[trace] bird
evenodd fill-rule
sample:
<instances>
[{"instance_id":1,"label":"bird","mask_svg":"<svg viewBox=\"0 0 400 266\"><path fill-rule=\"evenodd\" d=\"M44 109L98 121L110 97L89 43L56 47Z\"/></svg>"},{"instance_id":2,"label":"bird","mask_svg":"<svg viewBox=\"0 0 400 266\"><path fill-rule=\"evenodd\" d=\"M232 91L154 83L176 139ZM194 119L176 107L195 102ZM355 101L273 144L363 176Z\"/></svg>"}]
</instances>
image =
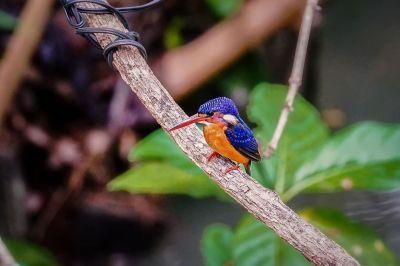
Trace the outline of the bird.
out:
<instances>
[{"instance_id":1,"label":"bird","mask_svg":"<svg viewBox=\"0 0 400 266\"><path fill-rule=\"evenodd\" d=\"M260 160L261 158L257 142L251 130L241 117L235 104L232 100L226 97L217 97L206 102L199 107L198 112L186 120L168 130L170 132L187 126L194 123L199 123L203 125L203 132L206 142L215 151L206 159L209 161L216 156L220 155L233 161L236 162L235 166L231 167L224 172L224 174L240 168L240 164L244 164L243 165L247 174L251 175L251 162Z\"/></svg>"}]
</instances>

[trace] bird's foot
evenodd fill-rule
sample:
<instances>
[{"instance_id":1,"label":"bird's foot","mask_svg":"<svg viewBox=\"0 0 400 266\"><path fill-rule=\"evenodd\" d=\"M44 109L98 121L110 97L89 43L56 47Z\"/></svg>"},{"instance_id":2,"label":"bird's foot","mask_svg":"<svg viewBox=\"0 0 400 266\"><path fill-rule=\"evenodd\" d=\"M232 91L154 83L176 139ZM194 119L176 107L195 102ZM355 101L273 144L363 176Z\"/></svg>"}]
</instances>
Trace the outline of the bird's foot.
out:
<instances>
[{"instance_id":1,"label":"bird's foot","mask_svg":"<svg viewBox=\"0 0 400 266\"><path fill-rule=\"evenodd\" d=\"M238 164L234 165L233 167L231 167L224 172L224 176L225 175L230 172L234 170L238 170L240 168L240 164Z\"/></svg>"},{"instance_id":2,"label":"bird's foot","mask_svg":"<svg viewBox=\"0 0 400 266\"><path fill-rule=\"evenodd\" d=\"M209 161L213 158L217 156L219 154L217 152L213 152L209 157L208 155L207 161Z\"/></svg>"}]
</instances>

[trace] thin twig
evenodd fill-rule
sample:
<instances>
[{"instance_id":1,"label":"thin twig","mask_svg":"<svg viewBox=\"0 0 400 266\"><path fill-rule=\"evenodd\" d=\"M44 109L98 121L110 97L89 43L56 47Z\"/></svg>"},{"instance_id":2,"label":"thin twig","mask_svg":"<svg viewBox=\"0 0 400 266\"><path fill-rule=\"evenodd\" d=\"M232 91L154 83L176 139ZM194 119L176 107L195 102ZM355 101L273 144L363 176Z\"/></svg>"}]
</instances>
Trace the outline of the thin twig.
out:
<instances>
[{"instance_id":1,"label":"thin twig","mask_svg":"<svg viewBox=\"0 0 400 266\"><path fill-rule=\"evenodd\" d=\"M178 131L174 131L171 136L191 160L208 174L210 178L247 210L273 230L282 238L299 251L310 261L316 265L360 265L348 253L314 227L302 219L298 215L282 202L276 193L262 186L249 176L241 171L232 172L225 175L224 171L234 165L229 160L222 158L217 158L211 162L207 162L207 157L212 151L205 141L200 131L196 126L192 125ZM118 49L113 55L114 65L123 79L135 93L161 126L165 129L169 129L179 121L188 117L174 101L153 73L137 49L131 46L125 46ZM101 15L89 14L84 16L91 27L99 27L114 28L122 31L126 31L120 22L112 15ZM116 38L103 34L94 34L103 48ZM85 8L95 8L94 4L79 4Z\"/></svg>"},{"instance_id":2,"label":"thin twig","mask_svg":"<svg viewBox=\"0 0 400 266\"><path fill-rule=\"evenodd\" d=\"M30 63L31 58L39 42L51 12L54 0L29 0L26 4L21 15L20 22L15 33L10 40L7 46L4 56L1 61L0 68L0 128L2 125L5 114L11 103L21 81Z\"/></svg>"},{"instance_id":3,"label":"thin twig","mask_svg":"<svg viewBox=\"0 0 400 266\"><path fill-rule=\"evenodd\" d=\"M1 238L0 236L0 265L3 266L16 266L19 264L17 264L7 248Z\"/></svg>"},{"instance_id":4,"label":"thin twig","mask_svg":"<svg viewBox=\"0 0 400 266\"><path fill-rule=\"evenodd\" d=\"M307 0L307 4L304 13L296 49L293 67L291 75L289 81L289 88L288 92L283 109L280 116L279 120L272 138L270 142L264 155L267 159L271 156L277 148L279 142L288 119L289 113L293 110L293 106L294 100L298 90L302 83L302 79L309 38L314 14L314 11L319 9L318 4L319 0Z\"/></svg>"}]
</instances>

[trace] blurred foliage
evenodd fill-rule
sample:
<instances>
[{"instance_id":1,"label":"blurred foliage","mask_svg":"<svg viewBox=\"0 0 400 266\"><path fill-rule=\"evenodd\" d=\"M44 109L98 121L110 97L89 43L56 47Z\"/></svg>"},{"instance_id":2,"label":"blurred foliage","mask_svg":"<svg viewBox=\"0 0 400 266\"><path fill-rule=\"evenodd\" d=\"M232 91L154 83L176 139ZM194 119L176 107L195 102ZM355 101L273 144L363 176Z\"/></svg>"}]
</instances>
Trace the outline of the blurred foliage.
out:
<instances>
[{"instance_id":1,"label":"blurred foliage","mask_svg":"<svg viewBox=\"0 0 400 266\"><path fill-rule=\"evenodd\" d=\"M234 237L234 233L229 226L221 224L214 224L207 227L203 234L202 243L201 241L202 253L205 261L207 265L211 266L228 265L232 265L232 241Z\"/></svg>"},{"instance_id":2,"label":"blurred foliage","mask_svg":"<svg viewBox=\"0 0 400 266\"><path fill-rule=\"evenodd\" d=\"M111 181L108 186L112 190L126 190L130 192L141 193L185 194L198 198L210 196L216 196L220 198L227 198L225 192L209 179L205 173L199 168L183 153L163 130L157 130L149 135L133 148L129 157L130 161L140 161L140 163Z\"/></svg>"},{"instance_id":3,"label":"blurred foliage","mask_svg":"<svg viewBox=\"0 0 400 266\"><path fill-rule=\"evenodd\" d=\"M170 22L167 27L164 33L163 39L164 43L164 46L168 49L176 48L182 45L183 43L182 31L183 23L181 19L177 18L176 18Z\"/></svg>"},{"instance_id":4,"label":"blurred foliage","mask_svg":"<svg viewBox=\"0 0 400 266\"><path fill-rule=\"evenodd\" d=\"M124 189L130 191L134 191L137 193L143 193L151 191L152 193L165 194L186 194L196 198L211 196L219 196L224 197L223 191L220 189L208 178L200 171L197 173L190 171L186 171L173 166L167 162L152 162L144 163L135 168L132 169L123 174L116 180L111 183L110 186L112 190ZM157 183L157 187L153 185Z\"/></svg>"},{"instance_id":5,"label":"blurred foliage","mask_svg":"<svg viewBox=\"0 0 400 266\"><path fill-rule=\"evenodd\" d=\"M400 126L374 122L358 123L331 135L316 109L300 96L296 96L294 111L290 116L279 146L274 156L268 160L264 160L253 165L253 177L263 185L277 191L286 202L303 191L316 192L328 192L355 189L359 190L394 189L400 186ZM136 193L168 193L185 194L195 197L215 196L226 199L226 194L211 181L175 144L165 132L158 130L144 139L131 151L130 160L138 163L130 170L113 180L109 185L111 189L125 190ZM223 225L211 225L204 233L202 243L203 256L207 265L241 265L245 266L274 265L309 265L303 256L261 223L250 216L246 216L235 230ZM318 209L307 209L302 211L301 215L319 228L332 239L336 241L364 265L396 265L396 259L378 236L367 227L353 223L337 211ZM250 120L257 125L254 130L257 137L265 147L272 135L280 114L287 92L286 86L262 83L256 86L250 96L248 111Z\"/></svg>"},{"instance_id":6,"label":"blurred foliage","mask_svg":"<svg viewBox=\"0 0 400 266\"><path fill-rule=\"evenodd\" d=\"M4 241L7 247L12 255L16 261L20 266L54 266L58 265L53 257L50 252L43 248L29 242L28 241L18 240L5 239Z\"/></svg>"},{"instance_id":7,"label":"blurred foliage","mask_svg":"<svg viewBox=\"0 0 400 266\"><path fill-rule=\"evenodd\" d=\"M223 225L210 225L204 232L202 240L202 251L204 259L206 265L211 266L227 265L246 266L261 266L274 265L278 266L305 265L311 265L302 255L274 233L262 223L251 216L245 215L237 227L233 229ZM354 223L337 211L329 209L306 209L299 212L301 216L316 226L331 238L347 250L363 265L398 265L396 258L385 245L380 237L369 228L363 225Z\"/></svg>"},{"instance_id":8,"label":"blurred foliage","mask_svg":"<svg viewBox=\"0 0 400 266\"><path fill-rule=\"evenodd\" d=\"M265 63L262 59L260 53L255 52L248 53L230 66L213 81L212 87L215 88L215 87L220 88L227 94L232 94L239 89L243 89L247 91L251 91L256 85L268 78ZM252 66L251 71L248 71L248 66Z\"/></svg>"},{"instance_id":9,"label":"blurred foliage","mask_svg":"<svg viewBox=\"0 0 400 266\"><path fill-rule=\"evenodd\" d=\"M399 265L399 262L394 255L383 242L379 235L374 232L368 227L362 224L353 222L336 210L319 208L315 209L308 208L303 210L299 213L303 218L320 229L325 234L344 248L362 265Z\"/></svg>"},{"instance_id":10,"label":"blurred foliage","mask_svg":"<svg viewBox=\"0 0 400 266\"><path fill-rule=\"evenodd\" d=\"M1 10L0 11L0 29L11 31L13 31L16 27L18 23L18 19Z\"/></svg>"},{"instance_id":11,"label":"blurred foliage","mask_svg":"<svg viewBox=\"0 0 400 266\"><path fill-rule=\"evenodd\" d=\"M206 2L213 13L219 18L226 18L224 17L230 16L239 11L243 3L243 0L206 0Z\"/></svg>"},{"instance_id":12,"label":"blurred foliage","mask_svg":"<svg viewBox=\"0 0 400 266\"><path fill-rule=\"evenodd\" d=\"M329 135L327 127L321 119L317 110L299 95L295 100L293 107L295 111L290 114L287 125L283 134L279 145L274 155L268 160L263 160L259 163L255 164L254 171L254 177L262 184L267 187L272 188L281 195L287 189L293 186L294 181L293 178L294 174L303 163L309 161L316 156L317 149L328 139ZM271 139L286 97L286 86L280 85L271 85L263 83L257 86L251 95L248 110L250 120L256 123L257 127L254 130L256 136L261 142L263 147L267 147L267 142Z\"/></svg>"},{"instance_id":13,"label":"blurred foliage","mask_svg":"<svg viewBox=\"0 0 400 266\"><path fill-rule=\"evenodd\" d=\"M365 189L386 190L398 188L400 185L400 155L399 151L400 137L400 126L374 122L364 122L349 127L333 135L319 150L318 156L307 162L305 161L301 168L295 174L295 184L288 193L288 197L306 188L309 191L325 192L340 191L348 189Z\"/></svg>"}]
</instances>

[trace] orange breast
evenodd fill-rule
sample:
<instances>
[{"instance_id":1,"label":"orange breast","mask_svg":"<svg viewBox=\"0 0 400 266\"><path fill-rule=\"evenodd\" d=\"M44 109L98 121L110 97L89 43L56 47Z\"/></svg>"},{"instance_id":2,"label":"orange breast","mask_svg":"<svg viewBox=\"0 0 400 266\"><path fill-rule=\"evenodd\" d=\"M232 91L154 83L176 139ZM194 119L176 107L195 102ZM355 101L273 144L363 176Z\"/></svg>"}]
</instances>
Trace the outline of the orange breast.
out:
<instances>
[{"instance_id":1,"label":"orange breast","mask_svg":"<svg viewBox=\"0 0 400 266\"><path fill-rule=\"evenodd\" d=\"M230 143L225 134L224 130L221 126L214 124L204 125L203 130L204 136L206 141L210 147L223 156L239 163L247 164L250 160L237 151Z\"/></svg>"}]
</instances>

